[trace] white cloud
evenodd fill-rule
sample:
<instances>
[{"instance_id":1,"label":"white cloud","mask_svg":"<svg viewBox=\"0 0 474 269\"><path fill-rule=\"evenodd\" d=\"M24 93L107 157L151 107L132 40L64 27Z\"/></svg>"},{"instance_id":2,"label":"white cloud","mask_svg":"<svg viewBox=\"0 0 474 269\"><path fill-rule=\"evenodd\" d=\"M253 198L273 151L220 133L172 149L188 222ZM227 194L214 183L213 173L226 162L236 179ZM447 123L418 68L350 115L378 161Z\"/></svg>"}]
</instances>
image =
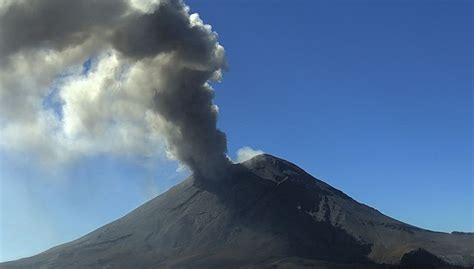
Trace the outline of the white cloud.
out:
<instances>
[{"instance_id":1,"label":"white cloud","mask_svg":"<svg viewBox=\"0 0 474 269\"><path fill-rule=\"evenodd\" d=\"M159 0L129 0L130 5L134 8L144 13L151 13L159 6L160 2Z\"/></svg>"},{"instance_id":2,"label":"white cloud","mask_svg":"<svg viewBox=\"0 0 474 269\"><path fill-rule=\"evenodd\" d=\"M260 150L256 150L250 147L246 146L241 148L237 151L237 162L239 163L244 162L256 156L264 153L264 152Z\"/></svg>"},{"instance_id":3,"label":"white cloud","mask_svg":"<svg viewBox=\"0 0 474 269\"><path fill-rule=\"evenodd\" d=\"M165 158L166 145L162 132L164 123L158 114L153 111L153 88L146 86L146 79L143 75L146 66L130 63L123 59L112 49L96 57L93 65L86 76L83 72L82 63L87 57L81 52L72 51L60 53L56 52L39 52L24 59L25 55L18 55L19 59L13 61L14 67L4 69L8 74L2 82L0 93L1 100L0 117L0 147L12 152L25 153L37 159L41 164L52 165L67 162L82 156L105 154L136 156L150 158ZM47 98L54 100L56 108L43 104ZM22 58L26 62L33 62L37 66L43 66L39 70L23 63ZM61 69L65 70L62 74L57 75ZM160 65L159 59L153 64ZM159 81L159 71L155 77ZM52 94L54 88L56 93Z\"/></svg>"}]
</instances>

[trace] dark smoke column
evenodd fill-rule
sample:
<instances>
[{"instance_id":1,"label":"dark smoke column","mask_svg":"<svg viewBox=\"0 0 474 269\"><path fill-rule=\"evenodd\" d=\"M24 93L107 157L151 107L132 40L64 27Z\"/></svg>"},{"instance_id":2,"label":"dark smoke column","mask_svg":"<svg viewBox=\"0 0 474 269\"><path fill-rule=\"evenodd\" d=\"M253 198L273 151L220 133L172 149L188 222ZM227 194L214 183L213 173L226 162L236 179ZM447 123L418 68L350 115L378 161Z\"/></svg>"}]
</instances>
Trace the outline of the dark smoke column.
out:
<instances>
[{"instance_id":1,"label":"dark smoke column","mask_svg":"<svg viewBox=\"0 0 474 269\"><path fill-rule=\"evenodd\" d=\"M170 152L175 157L191 168L197 176L204 178L216 178L229 164L226 154L226 135L216 128L217 116L217 107L213 103L213 91L208 82L219 80L225 66L224 49L217 41L217 35L209 25L204 25L197 14L190 15L188 7L180 0L160 0L152 9L145 11L135 8L132 0L76 0L72 1L56 0L31 0L0 3L0 71L15 68L14 62L26 58L30 65L42 67L41 63L48 60L29 56L40 55L44 52L53 52L65 59L68 54L67 50L73 48L80 52L76 58L70 58L69 65L81 65L90 55L117 54L118 61L127 69L140 68L139 83L134 83L136 77L113 82L128 87L127 90L146 96L151 92L154 96L150 103L143 103L144 109L153 110L164 123L159 132L163 132L167 140ZM15 95L16 88L12 87L0 90L0 97ZM81 115L75 115L79 122L87 123L94 120L81 118ZM54 74L45 79L45 85L51 84L54 78ZM116 100L106 100L111 103ZM109 90L104 86L103 91Z\"/></svg>"},{"instance_id":2,"label":"dark smoke column","mask_svg":"<svg viewBox=\"0 0 474 269\"><path fill-rule=\"evenodd\" d=\"M182 1L170 1L161 1L158 8L151 14L132 15L126 21L116 32L113 38L113 46L128 57L143 61L165 54L168 58L161 60L163 67L159 70L161 81L158 85L153 85L155 93L154 102L154 109L168 123L165 132L170 150L176 157L190 167L196 176L215 179L230 163L226 156L227 147L225 134L216 128L217 118L217 107L213 103L213 91L207 82L211 80L218 80L225 66L224 51L217 41L217 34L211 30L209 26L204 25L197 15L189 16L187 8Z\"/></svg>"}]
</instances>

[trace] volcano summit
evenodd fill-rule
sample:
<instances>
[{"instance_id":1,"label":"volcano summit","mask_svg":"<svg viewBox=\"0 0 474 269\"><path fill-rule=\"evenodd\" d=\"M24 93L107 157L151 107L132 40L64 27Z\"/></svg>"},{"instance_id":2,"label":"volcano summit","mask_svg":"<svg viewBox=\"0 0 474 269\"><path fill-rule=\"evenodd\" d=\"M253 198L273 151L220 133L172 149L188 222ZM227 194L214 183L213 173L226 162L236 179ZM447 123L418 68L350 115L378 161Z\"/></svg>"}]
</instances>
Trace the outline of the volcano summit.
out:
<instances>
[{"instance_id":1,"label":"volcano summit","mask_svg":"<svg viewBox=\"0 0 474 269\"><path fill-rule=\"evenodd\" d=\"M359 203L340 191L313 177L294 164L264 153L244 163L231 166L219 181L198 179L192 176L173 188L136 209L127 215L76 240L53 248L35 256L1 264L0 268L8 269L13 268L457 268L474 266L474 235L467 233L444 233L425 230L393 219L366 205Z\"/></svg>"}]
</instances>

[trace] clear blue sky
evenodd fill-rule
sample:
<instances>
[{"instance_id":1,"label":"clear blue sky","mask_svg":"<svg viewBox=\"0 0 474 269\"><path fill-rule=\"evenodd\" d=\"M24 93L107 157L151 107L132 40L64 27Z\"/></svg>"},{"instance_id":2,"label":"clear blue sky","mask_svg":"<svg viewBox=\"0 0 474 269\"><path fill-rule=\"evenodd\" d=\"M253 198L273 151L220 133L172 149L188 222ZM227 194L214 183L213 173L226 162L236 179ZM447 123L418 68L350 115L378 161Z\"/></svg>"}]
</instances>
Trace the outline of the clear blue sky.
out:
<instances>
[{"instance_id":1,"label":"clear blue sky","mask_svg":"<svg viewBox=\"0 0 474 269\"><path fill-rule=\"evenodd\" d=\"M229 153L233 158L237 149L249 146L292 161L307 171L360 201L376 208L388 215L417 226L438 231L474 231L473 194L473 117L473 3L469 1L306 1L188 0L192 12L198 12L206 23L212 24L226 50L230 67L221 84L216 84L216 102L220 108L219 127L227 133ZM160 163L145 167L137 160L103 156L85 159L53 172L39 169L28 159L13 158L6 152L0 152L1 205L0 234L0 260L8 260L34 254L59 243L74 239L125 214L157 193L162 192L185 177L185 173L175 173L176 163Z\"/></svg>"}]
</instances>

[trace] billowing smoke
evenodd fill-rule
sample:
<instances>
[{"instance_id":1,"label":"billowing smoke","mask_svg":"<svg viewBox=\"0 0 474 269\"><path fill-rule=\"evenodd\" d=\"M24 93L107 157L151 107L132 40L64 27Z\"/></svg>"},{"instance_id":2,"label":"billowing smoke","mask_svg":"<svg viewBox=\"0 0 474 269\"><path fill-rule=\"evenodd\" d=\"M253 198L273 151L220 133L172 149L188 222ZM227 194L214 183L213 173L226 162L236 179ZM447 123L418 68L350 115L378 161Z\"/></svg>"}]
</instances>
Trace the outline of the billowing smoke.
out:
<instances>
[{"instance_id":1,"label":"billowing smoke","mask_svg":"<svg viewBox=\"0 0 474 269\"><path fill-rule=\"evenodd\" d=\"M48 143L54 146L46 153L63 159L70 152L80 154L136 151L150 155L150 147L164 135L169 156L179 159L200 176L214 177L230 163L226 157L226 135L216 128L218 108L213 103L214 92L208 82L220 80L225 65L224 50L217 40L217 34L195 14L189 14L189 8L180 0L132 0L128 1L110 0L34 0L30 1L5 1L0 4L0 70L2 74L2 83L0 93L0 118L1 146L19 148L31 147L44 151Z\"/></svg>"}]
</instances>

